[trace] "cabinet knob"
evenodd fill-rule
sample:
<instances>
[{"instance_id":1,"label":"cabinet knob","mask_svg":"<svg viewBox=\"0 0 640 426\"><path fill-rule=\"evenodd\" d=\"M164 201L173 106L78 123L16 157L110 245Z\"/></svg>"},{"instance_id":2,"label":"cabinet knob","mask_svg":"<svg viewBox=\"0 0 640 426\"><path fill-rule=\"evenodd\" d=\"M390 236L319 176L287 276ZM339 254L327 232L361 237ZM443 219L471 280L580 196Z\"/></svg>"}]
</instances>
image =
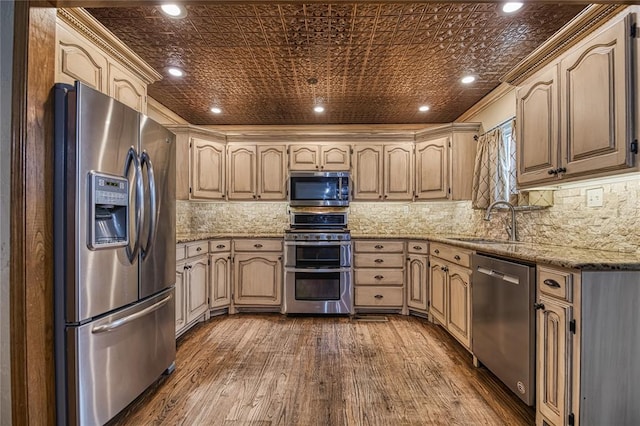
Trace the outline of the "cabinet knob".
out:
<instances>
[{"instance_id":1,"label":"cabinet knob","mask_svg":"<svg viewBox=\"0 0 640 426\"><path fill-rule=\"evenodd\" d=\"M462 259L461 258L459 255L455 255L454 258L454 259L458 261Z\"/></svg>"},{"instance_id":2,"label":"cabinet knob","mask_svg":"<svg viewBox=\"0 0 640 426\"><path fill-rule=\"evenodd\" d=\"M253 247L258 248L262 248L263 246L263 245L258 243L253 245L255 246Z\"/></svg>"},{"instance_id":3,"label":"cabinet knob","mask_svg":"<svg viewBox=\"0 0 640 426\"><path fill-rule=\"evenodd\" d=\"M383 263L383 259L375 259L374 262L377 263Z\"/></svg>"},{"instance_id":4,"label":"cabinet knob","mask_svg":"<svg viewBox=\"0 0 640 426\"><path fill-rule=\"evenodd\" d=\"M201 247L197 247L196 250L198 252L199 252L203 249Z\"/></svg>"},{"instance_id":5,"label":"cabinet knob","mask_svg":"<svg viewBox=\"0 0 640 426\"><path fill-rule=\"evenodd\" d=\"M385 193L384 198L387 199L388 197L387 193L386 195Z\"/></svg>"},{"instance_id":6,"label":"cabinet knob","mask_svg":"<svg viewBox=\"0 0 640 426\"><path fill-rule=\"evenodd\" d=\"M374 297L377 299L382 299L383 297L384 296L380 294L376 294Z\"/></svg>"},{"instance_id":7,"label":"cabinet knob","mask_svg":"<svg viewBox=\"0 0 640 426\"><path fill-rule=\"evenodd\" d=\"M222 249L226 247L224 244L220 244L215 247L218 249Z\"/></svg>"},{"instance_id":8,"label":"cabinet knob","mask_svg":"<svg viewBox=\"0 0 640 426\"><path fill-rule=\"evenodd\" d=\"M534 303L533 307L537 310L543 310L545 309L545 305L542 303Z\"/></svg>"},{"instance_id":9,"label":"cabinet knob","mask_svg":"<svg viewBox=\"0 0 640 426\"><path fill-rule=\"evenodd\" d=\"M378 198L381 199L382 199L382 195L379 195Z\"/></svg>"},{"instance_id":10,"label":"cabinet knob","mask_svg":"<svg viewBox=\"0 0 640 426\"><path fill-rule=\"evenodd\" d=\"M546 285L550 287L556 288L560 288L561 287L559 283L555 280L551 279L546 279L542 282Z\"/></svg>"},{"instance_id":11,"label":"cabinet knob","mask_svg":"<svg viewBox=\"0 0 640 426\"><path fill-rule=\"evenodd\" d=\"M258 195L257 198L260 199L261 199L261 195Z\"/></svg>"},{"instance_id":12,"label":"cabinet knob","mask_svg":"<svg viewBox=\"0 0 640 426\"><path fill-rule=\"evenodd\" d=\"M384 276L380 275L376 275L374 278L378 280L380 280L384 278Z\"/></svg>"},{"instance_id":13,"label":"cabinet knob","mask_svg":"<svg viewBox=\"0 0 640 426\"><path fill-rule=\"evenodd\" d=\"M435 254L439 254L441 252L437 249L435 249L434 252Z\"/></svg>"},{"instance_id":14,"label":"cabinet knob","mask_svg":"<svg viewBox=\"0 0 640 426\"><path fill-rule=\"evenodd\" d=\"M568 170L564 167L561 167L556 170L556 173L566 173L567 171Z\"/></svg>"},{"instance_id":15,"label":"cabinet knob","mask_svg":"<svg viewBox=\"0 0 640 426\"><path fill-rule=\"evenodd\" d=\"M376 245L375 248L377 249L381 249L385 247L382 245Z\"/></svg>"},{"instance_id":16,"label":"cabinet knob","mask_svg":"<svg viewBox=\"0 0 640 426\"><path fill-rule=\"evenodd\" d=\"M255 200L257 198L255 194L252 196Z\"/></svg>"},{"instance_id":17,"label":"cabinet knob","mask_svg":"<svg viewBox=\"0 0 640 426\"><path fill-rule=\"evenodd\" d=\"M282 256L280 256L279 255L278 260L282 260Z\"/></svg>"},{"instance_id":18,"label":"cabinet knob","mask_svg":"<svg viewBox=\"0 0 640 426\"><path fill-rule=\"evenodd\" d=\"M317 165L314 167L317 169L320 167Z\"/></svg>"},{"instance_id":19,"label":"cabinet knob","mask_svg":"<svg viewBox=\"0 0 640 426\"><path fill-rule=\"evenodd\" d=\"M555 169L551 169L546 172L550 175L557 175L557 170Z\"/></svg>"}]
</instances>

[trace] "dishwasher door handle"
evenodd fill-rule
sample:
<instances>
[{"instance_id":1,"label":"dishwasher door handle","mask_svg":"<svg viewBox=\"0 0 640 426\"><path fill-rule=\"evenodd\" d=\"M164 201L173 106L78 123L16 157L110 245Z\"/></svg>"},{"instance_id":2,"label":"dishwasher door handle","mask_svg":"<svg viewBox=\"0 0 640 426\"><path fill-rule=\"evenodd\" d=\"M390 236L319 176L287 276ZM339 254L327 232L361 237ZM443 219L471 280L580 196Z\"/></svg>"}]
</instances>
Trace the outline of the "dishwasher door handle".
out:
<instances>
[{"instance_id":1,"label":"dishwasher door handle","mask_svg":"<svg viewBox=\"0 0 640 426\"><path fill-rule=\"evenodd\" d=\"M488 269L483 267L477 267L477 271L481 273L492 277L496 277L508 282L518 285L520 282L519 278L509 275L493 270Z\"/></svg>"}]
</instances>

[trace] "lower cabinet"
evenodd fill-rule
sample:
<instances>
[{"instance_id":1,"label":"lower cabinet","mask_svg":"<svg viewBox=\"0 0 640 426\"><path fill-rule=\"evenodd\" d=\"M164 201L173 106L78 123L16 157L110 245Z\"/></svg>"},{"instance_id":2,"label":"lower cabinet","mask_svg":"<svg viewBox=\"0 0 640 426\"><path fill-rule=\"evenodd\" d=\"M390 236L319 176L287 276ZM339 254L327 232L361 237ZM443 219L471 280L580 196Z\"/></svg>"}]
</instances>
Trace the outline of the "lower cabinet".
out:
<instances>
[{"instance_id":1,"label":"lower cabinet","mask_svg":"<svg viewBox=\"0 0 640 426\"><path fill-rule=\"evenodd\" d=\"M231 244L230 240L211 240L209 244L209 307L212 309L226 308L230 306L231 300L231 279L232 273L231 250Z\"/></svg>"},{"instance_id":2,"label":"lower cabinet","mask_svg":"<svg viewBox=\"0 0 640 426\"><path fill-rule=\"evenodd\" d=\"M428 308L428 277L429 273L428 260L428 243L425 241L408 241L407 246L407 250L408 254L407 259L406 273L407 279L407 306L411 309L426 312Z\"/></svg>"},{"instance_id":3,"label":"lower cabinet","mask_svg":"<svg viewBox=\"0 0 640 426\"><path fill-rule=\"evenodd\" d=\"M377 310L402 310L404 306L404 245L404 241L392 241L382 240L378 241L366 240L355 240L354 245L354 303L355 309L360 311Z\"/></svg>"},{"instance_id":4,"label":"lower cabinet","mask_svg":"<svg viewBox=\"0 0 640 426\"><path fill-rule=\"evenodd\" d=\"M467 349L471 349L471 270L467 268L470 266L471 251L436 243L432 243L430 247L429 286L429 312L433 319L438 322Z\"/></svg>"},{"instance_id":5,"label":"lower cabinet","mask_svg":"<svg viewBox=\"0 0 640 426\"><path fill-rule=\"evenodd\" d=\"M234 277L233 303L237 306L249 305L270 306L280 307L283 281L282 240L234 240L234 255L233 259Z\"/></svg>"},{"instance_id":6,"label":"lower cabinet","mask_svg":"<svg viewBox=\"0 0 640 426\"><path fill-rule=\"evenodd\" d=\"M197 242L177 246L176 252L178 260L176 264L176 281L175 285L176 309L175 319L176 323L176 336L182 333L198 319L203 318L209 308L208 291L209 283L209 261L207 253L207 242ZM190 253L195 256L188 257Z\"/></svg>"}]
</instances>

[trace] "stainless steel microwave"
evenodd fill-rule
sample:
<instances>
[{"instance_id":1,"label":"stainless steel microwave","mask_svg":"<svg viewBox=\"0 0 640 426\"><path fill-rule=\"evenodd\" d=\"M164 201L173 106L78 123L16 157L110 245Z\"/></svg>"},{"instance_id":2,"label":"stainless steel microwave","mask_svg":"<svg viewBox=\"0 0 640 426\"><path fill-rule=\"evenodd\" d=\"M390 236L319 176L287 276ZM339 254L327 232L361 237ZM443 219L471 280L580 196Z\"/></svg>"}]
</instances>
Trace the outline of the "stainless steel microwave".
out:
<instances>
[{"instance_id":1,"label":"stainless steel microwave","mask_svg":"<svg viewBox=\"0 0 640 426\"><path fill-rule=\"evenodd\" d=\"M289 182L289 204L293 206L349 206L350 176L349 172L291 172Z\"/></svg>"}]
</instances>

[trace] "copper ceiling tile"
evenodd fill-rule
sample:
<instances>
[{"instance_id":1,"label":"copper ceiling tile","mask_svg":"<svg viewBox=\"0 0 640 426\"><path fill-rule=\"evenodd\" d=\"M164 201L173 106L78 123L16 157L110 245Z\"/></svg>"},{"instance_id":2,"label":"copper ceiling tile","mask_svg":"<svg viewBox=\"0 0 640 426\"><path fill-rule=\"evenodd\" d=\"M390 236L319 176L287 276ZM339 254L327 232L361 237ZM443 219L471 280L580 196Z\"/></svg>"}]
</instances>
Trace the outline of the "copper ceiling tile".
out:
<instances>
[{"instance_id":1,"label":"copper ceiling tile","mask_svg":"<svg viewBox=\"0 0 640 426\"><path fill-rule=\"evenodd\" d=\"M149 86L148 94L193 124L349 124L437 123L453 121L500 83L499 78L581 11L583 5L527 4L516 14L505 15L497 3L376 3L304 4L300 3L242 4L211 4L187 5L187 16L181 20L164 17L158 7L99 8L87 10L154 68L165 75L164 79ZM188 73L181 80L166 75L168 66L180 66ZM462 85L459 78L468 73L478 77L472 85ZM326 109L321 115L313 112L314 103L322 103ZM224 112L216 116L209 111L212 106L219 106ZM422 103L430 106L430 112L420 113L417 109ZM309 78L317 78L317 83L309 85Z\"/></svg>"}]
</instances>

